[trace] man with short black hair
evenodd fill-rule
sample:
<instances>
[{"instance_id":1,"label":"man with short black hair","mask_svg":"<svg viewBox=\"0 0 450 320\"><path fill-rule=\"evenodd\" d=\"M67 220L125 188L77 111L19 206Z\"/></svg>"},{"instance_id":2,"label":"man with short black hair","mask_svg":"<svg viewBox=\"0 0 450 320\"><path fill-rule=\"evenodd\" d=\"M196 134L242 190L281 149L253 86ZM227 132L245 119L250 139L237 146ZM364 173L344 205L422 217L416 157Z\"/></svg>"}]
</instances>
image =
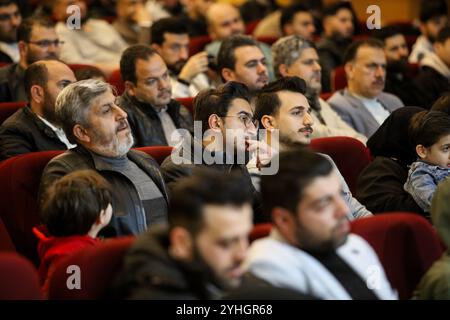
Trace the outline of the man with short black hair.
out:
<instances>
[{"instance_id":1,"label":"man with short black hair","mask_svg":"<svg viewBox=\"0 0 450 320\"><path fill-rule=\"evenodd\" d=\"M189 57L189 41L188 28L179 18L165 18L159 20L152 25L151 44L165 62L170 72L172 87L172 98L192 97L196 96L199 91L205 89L210 88L211 84L207 75L209 61L206 50Z\"/></svg>"},{"instance_id":2,"label":"man with short black hair","mask_svg":"<svg viewBox=\"0 0 450 320\"><path fill-rule=\"evenodd\" d=\"M313 42L313 36L315 32L314 20L309 8L302 4L294 4L287 7L282 10L281 13L280 23L282 32L284 36L296 35Z\"/></svg>"},{"instance_id":3,"label":"man with short black hair","mask_svg":"<svg viewBox=\"0 0 450 320\"><path fill-rule=\"evenodd\" d=\"M269 82L268 70L267 65L267 61L257 42L251 37L243 35L236 35L228 38L223 41L220 48L217 59L217 68L224 82L233 81L244 83L251 91L256 91L260 89Z\"/></svg>"},{"instance_id":4,"label":"man with short black hair","mask_svg":"<svg viewBox=\"0 0 450 320\"><path fill-rule=\"evenodd\" d=\"M29 105L22 108L17 111L4 122L0 127L0 159L6 159L14 156L31 152L54 150L65 150L76 146L69 142L64 132L60 127L55 114L55 102L59 93L68 85L76 81L75 77L72 71L68 66L61 62L52 60L35 62L28 67L25 73L24 84L25 89L28 94Z\"/></svg>"},{"instance_id":5,"label":"man with short black hair","mask_svg":"<svg viewBox=\"0 0 450 320\"><path fill-rule=\"evenodd\" d=\"M185 107L181 105L175 100L171 99L172 88L168 69L162 58L154 49L149 46L141 45L136 45L130 47L123 52L120 63L120 67L122 78L125 84L125 91L120 98L118 103L128 114L128 120L134 136L136 146L167 145L175 145L177 141L171 138L176 130L180 128L192 131L193 127L192 115Z\"/></svg>"},{"instance_id":6,"label":"man with short black hair","mask_svg":"<svg viewBox=\"0 0 450 320\"><path fill-rule=\"evenodd\" d=\"M397 299L397 295L391 286L376 253L364 239L350 232L348 217L348 208L342 196L342 184L331 163L321 156L306 150L295 149L279 154L279 169L276 175L263 176L261 190L264 201L264 210L270 215L272 222L272 230L269 236L255 241L251 246L244 265L249 272L277 287L288 288L323 299L346 300L352 299L359 300ZM370 270L376 270L376 286L370 282L374 274Z\"/></svg>"},{"instance_id":7,"label":"man with short black hair","mask_svg":"<svg viewBox=\"0 0 450 320\"><path fill-rule=\"evenodd\" d=\"M22 17L18 6L17 5L16 1L10 0L0 0L0 62L7 63L17 63L19 60L19 50L17 40L17 30L22 21Z\"/></svg>"}]
</instances>

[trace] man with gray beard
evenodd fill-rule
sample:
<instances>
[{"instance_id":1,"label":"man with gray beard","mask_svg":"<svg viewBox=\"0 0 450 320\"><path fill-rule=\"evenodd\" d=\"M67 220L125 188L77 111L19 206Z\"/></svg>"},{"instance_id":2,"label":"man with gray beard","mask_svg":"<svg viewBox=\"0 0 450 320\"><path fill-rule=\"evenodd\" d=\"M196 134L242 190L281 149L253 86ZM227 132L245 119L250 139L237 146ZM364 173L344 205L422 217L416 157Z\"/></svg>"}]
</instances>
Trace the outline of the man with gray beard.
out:
<instances>
[{"instance_id":1,"label":"man with gray beard","mask_svg":"<svg viewBox=\"0 0 450 320\"><path fill-rule=\"evenodd\" d=\"M151 225L167 222L168 198L163 178L155 161L147 154L134 150L130 150L134 141L127 119L127 115L115 102L116 98L110 85L98 80L84 80L70 85L61 92L56 101L56 115L70 142L77 143L77 147L64 153L50 161L45 169L41 180L40 193L40 199L42 200L48 187L56 180L75 170L90 169L97 170L111 185L114 192L113 206L114 210L114 215L109 225L102 231L102 235L107 237L141 233Z\"/></svg>"}]
</instances>

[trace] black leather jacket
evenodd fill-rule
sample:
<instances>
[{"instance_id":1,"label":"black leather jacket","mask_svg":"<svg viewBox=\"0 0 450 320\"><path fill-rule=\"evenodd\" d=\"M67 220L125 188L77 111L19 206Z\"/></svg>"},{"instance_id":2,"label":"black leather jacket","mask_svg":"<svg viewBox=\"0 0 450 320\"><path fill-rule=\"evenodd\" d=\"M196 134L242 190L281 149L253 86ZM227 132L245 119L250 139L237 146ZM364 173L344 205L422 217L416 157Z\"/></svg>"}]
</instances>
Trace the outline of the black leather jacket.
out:
<instances>
[{"instance_id":1,"label":"black leather jacket","mask_svg":"<svg viewBox=\"0 0 450 320\"><path fill-rule=\"evenodd\" d=\"M128 115L128 121L133 133L135 140L135 147L152 146L159 146L168 145L164 133L160 120L157 113L151 105L140 102L135 98L125 93L119 99L119 105ZM191 134L193 131L193 118L191 113L185 107L180 105L176 100L171 100L168 106L167 112L170 116L177 128L187 129Z\"/></svg>"},{"instance_id":2,"label":"black leather jacket","mask_svg":"<svg viewBox=\"0 0 450 320\"><path fill-rule=\"evenodd\" d=\"M97 157L82 146L79 146L56 157L50 161L44 170L41 180L39 198L42 200L45 190L56 180L73 171L85 169L92 169L98 171L111 185L114 192L113 207L113 217L109 225L102 230L101 235L107 237L141 233L147 229L145 213L144 207L135 186L126 176L112 170L111 165ZM127 155L128 159L133 162L149 176L154 182L161 192L168 204L168 196L163 178L159 170L158 165L155 160L145 153L135 150L130 150ZM167 215L163 221L154 221L157 222L167 222ZM147 213L148 217L152 213Z\"/></svg>"},{"instance_id":3,"label":"black leather jacket","mask_svg":"<svg viewBox=\"0 0 450 320\"><path fill-rule=\"evenodd\" d=\"M0 126L0 158L1 160L25 153L41 151L56 150L66 150L67 148L65 144L60 141L55 132L33 113L29 106L19 109Z\"/></svg>"}]
</instances>

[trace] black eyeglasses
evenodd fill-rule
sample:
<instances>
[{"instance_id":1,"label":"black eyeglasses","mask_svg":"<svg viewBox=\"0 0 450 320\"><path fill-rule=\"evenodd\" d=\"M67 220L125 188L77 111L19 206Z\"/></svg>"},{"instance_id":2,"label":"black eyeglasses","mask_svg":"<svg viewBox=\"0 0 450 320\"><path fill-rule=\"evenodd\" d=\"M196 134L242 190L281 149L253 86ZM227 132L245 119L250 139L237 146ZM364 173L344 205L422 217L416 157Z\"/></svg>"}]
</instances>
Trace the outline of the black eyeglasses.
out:
<instances>
[{"instance_id":1,"label":"black eyeglasses","mask_svg":"<svg viewBox=\"0 0 450 320\"><path fill-rule=\"evenodd\" d=\"M56 40L50 41L52 40L41 40L39 41L34 41L36 42L29 41L28 43L37 45L43 48L47 48L53 45L57 47L64 44L64 41Z\"/></svg>"},{"instance_id":2,"label":"black eyeglasses","mask_svg":"<svg viewBox=\"0 0 450 320\"><path fill-rule=\"evenodd\" d=\"M252 123L257 130L259 126L259 121L256 119L246 114L238 114L240 115L232 116L220 116L223 117L232 117L237 118L244 124L246 128L249 128Z\"/></svg>"}]
</instances>

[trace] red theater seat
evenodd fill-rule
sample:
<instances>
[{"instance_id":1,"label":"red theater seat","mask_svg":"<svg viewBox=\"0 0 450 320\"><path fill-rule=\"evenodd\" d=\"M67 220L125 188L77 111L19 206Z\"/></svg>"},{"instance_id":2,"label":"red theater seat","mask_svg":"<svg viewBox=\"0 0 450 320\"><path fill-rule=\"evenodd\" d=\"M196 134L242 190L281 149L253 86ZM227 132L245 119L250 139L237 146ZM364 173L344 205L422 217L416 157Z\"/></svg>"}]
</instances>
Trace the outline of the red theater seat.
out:
<instances>
[{"instance_id":1,"label":"red theater seat","mask_svg":"<svg viewBox=\"0 0 450 320\"><path fill-rule=\"evenodd\" d=\"M111 285L114 276L121 266L123 256L134 241L134 237L122 237L108 240L98 245L79 251L72 255L60 261L57 265L49 283L49 299L62 299L66 300L79 299L85 299L87 300L104 298L107 290ZM70 290L67 285L67 280L70 275L67 271L68 267L74 265L79 266L80 275L81 289Z\"/></svg>"},{"instance_id":2,"label":"red theater seat","mask_svg":"<svg viewBox=\"0 0 450 320\"><path fill-rule=\"evenodd\" d=\"M192 114L194 114L194 110L193 103L194 98L192 97L188 97L184 98L177 98L176 100L182 105L188 109L191 113Z\"/></svg>"},{"instance_id":3,"label":"red theater seat","mask_svg":"<svg viewBox=\"0 0 450 320\"><path fill-rule=\"evenodd\" d=\"M4 223L14 245L18 252L29 258L36 263L38 262L37 249L37 241L32 232L32 227L39 224L38 205L38 192L42 173L47 163L54 157L64 151L45 151L20 155L3 161L0 165L0 184L2 188L0 195L0 216Z\"/></svg>"},{"instance_id":4,"label":"red theater seat","mask_svg":"<svg viewBox=\"0 0 450 320\"><path fill-rule=\"evenodd\" d=\"M205 46L211 42L213 40L208 36L197 36L199 37L194 37L190 39L189 44L189 55L191 56L204 50Z\"/></svg>"},{"instance_id":5,"label":"red theater seat","mask_svg":"<svg viewBox=\"0 0 450 320\"><path fill-rule=\"evenodd\" d=\"M15 253L1 252L0 255L0 300L41 300L42 298L37 270L34 267L31 262Z\"/></svg>"},{"instance_id":6,"label":"red theater seat","mask_svg":"<svg viewBox=\"0 0 450 320\"><path fill-rule=\"evenodd\" d=\"M310 146L314 151L326 154L332 158L349 187L351 192L355 194L357 183L357 179L362 170L370 163L371 159L369 150L359 140L349 137L326 137L313 139Z\"/></svg>"},{"instance_id":7,"label":"red theater seat","mask_svg":"<svg viewBox=\"0 0 450 320\"><path fill-rule=\"evenodd\" d=\"M369 242L376 252L385 269L388 278L392 286L398 291L400 299L410 299L415 288L424 274L441 255L443 251L438 237L429 222L419 215L408 213L397 213L380 214L372 217L356 220L351 223L351 228L352 232L359 235Z\"/></svg>"},{"instance_id":8,"label":"red theater seat","mask_svg":"<svg viewBox=\"0 0 450 320\"><path fill-rule=\"evenodd\" d=\"M6 228L1 218L0 219L0 251L3 252L5 251L14 252L16 251L11 239L9 233Z\"/></svg>"},{"instance_id":9,"label":"red theater seat","mask_svg":"<svg viewBox=\"0 0 450 320\"><path fill-rule=\"evenodd\" d=\"M116 69L118 70L113 71L108 80L108 84L109 83L114 86L117 90L117 94L120 95L125 91L125 86L123 81L122 81L120 69Z\"/></svg>"},{"instance_id":10,"label":"red theater seat","mask_svg":"<svg viewBox=\"0 0 450 320\"><path fill-rule=\"evenodd\" d=\"M146 146L148 147L144 147L136 148L136 149L144 152L151 156L157 161L160 166L164 160L170 155L173 149L173 147L169 146Z\"/></svg>"},{"instance_id":11,"label":"red theater seat","mask_svg":"<svg viewBox=\"0 0 450 320\"><path fill-rule=\"evenodd\" d=\"M27 105L27 102L3 102L1 103L0 104L0 124L1 124L19 109Z\"/></svg>"},{"instance_id":12,"label":"red theater seat","mask_svg":"<svg viewBox=\"0 0 450 320\"><path fill-rule=\"evenodd\" d=\"M259 223L261 224L255 224L249 236L249 241L252 242L258 239L265 237L269 235L272 228L272 224L270 223Z\"/></svg>"}]
</instances>

